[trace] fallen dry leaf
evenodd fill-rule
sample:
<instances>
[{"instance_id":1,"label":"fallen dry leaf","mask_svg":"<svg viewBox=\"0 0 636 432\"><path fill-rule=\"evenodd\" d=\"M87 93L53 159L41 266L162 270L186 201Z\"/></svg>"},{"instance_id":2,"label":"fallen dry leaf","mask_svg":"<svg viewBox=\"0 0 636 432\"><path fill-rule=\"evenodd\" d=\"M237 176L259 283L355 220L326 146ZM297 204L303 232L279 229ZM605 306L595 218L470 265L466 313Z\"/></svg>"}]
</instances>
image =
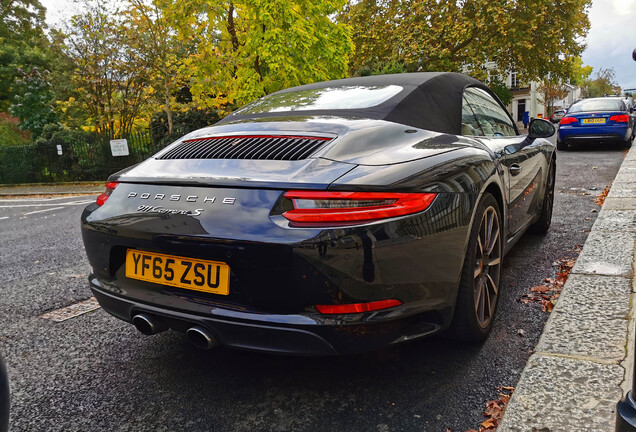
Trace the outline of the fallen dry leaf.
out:
<instances>
[{"instance_id":1,"label":"fallen dry leaf","mask_svg":"<svg viewBox=\"0 0 636 432\"><path fill-rule=\"evenodd\" d=\"M494 432L499 424L499 422L503 416L507 405L514 390L514 387L502 386L497 388L499 399L491 400L486 403L486 408L483 414L487 419L481 423L478 430L470 429L465 432Z\"/></svg>"},{"instance_id":2,"label":"fallen dry leaf","mask_svg":"<svg viewBox=\"0 0 636 432\"><path fill-rule=\"evenodd\" d=\"M595 203L600 206L603 206L605 200L611 188L611 182L610 185L606 186L603 190L594 200Z\"/></svg>"},{"instance_id":3,"label":"fallen dry leaf","mask_svg":"<svg viewBox=\"0 0 636 432\"><path fill-rule=\"evenodd\" d=\"M522 304L538 303L544 312L552 312L563 287L576 261L576 258L569 259L565 258L552 262L557 269L555 278L544 278L545 284L540 285L530 288L528 294L524 294L519 300ZM576 245L567 251L580 253L582 249L581 245Z\"/></svg>"},{"instance_id":4,"label":"fallen dry leaf","mask_svg":"<svg viewBox=\"0 0 636 432\"><path fill-rule=\"evenodd\" d=\"M530 288L530 291L540 293L546 293L554 289L553 288L553 287L545 285L541 285L537 286Z\"/></svg>"},{"instance_id":5,"label":"fallen dry leaf","mask_svg":"<svg viewBox=\"0 0 636 432\"><path fill-rule=\"evenodd\" d=\"M487 421L482 422L480 426L486 429L490 429L495 427L496 426L495 422L491 419L485 420Z\"/></svg>"}]
</instances>

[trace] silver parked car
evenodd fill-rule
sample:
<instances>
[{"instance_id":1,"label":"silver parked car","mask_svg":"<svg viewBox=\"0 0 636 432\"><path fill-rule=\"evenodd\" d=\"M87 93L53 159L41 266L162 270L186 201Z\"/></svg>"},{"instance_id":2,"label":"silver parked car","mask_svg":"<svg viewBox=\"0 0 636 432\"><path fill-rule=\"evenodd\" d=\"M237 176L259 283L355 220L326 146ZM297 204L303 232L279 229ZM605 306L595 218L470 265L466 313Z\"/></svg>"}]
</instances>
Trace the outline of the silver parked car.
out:
<instances>
[{"instance_id":1,"label":"silver parked car","mask_svg":"<svg viewBox=\"0 0 636 432\"><path fill-rule=\"evenodd\" d=\"M567 111L563 109L558 109L560 110L555 110L550 119L552 123L558 123L565 115Z\"/></svg>"}]
</instances>

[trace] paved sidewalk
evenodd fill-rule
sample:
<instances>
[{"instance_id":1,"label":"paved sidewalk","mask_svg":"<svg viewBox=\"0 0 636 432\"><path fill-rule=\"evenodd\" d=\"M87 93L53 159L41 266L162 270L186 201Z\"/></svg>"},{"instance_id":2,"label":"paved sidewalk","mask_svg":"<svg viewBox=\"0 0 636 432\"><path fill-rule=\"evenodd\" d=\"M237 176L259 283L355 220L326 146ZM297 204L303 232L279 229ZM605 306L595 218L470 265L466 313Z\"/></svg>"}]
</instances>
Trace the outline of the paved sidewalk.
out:
<instances>
[{"instance_id":1,"label":"paved sidewalk","mask_svg":"<svg viewBox=\"0 0 636 432\"><path fill-rule=\"evenodd\" d=\"M548 321L534 353L529 359L497 432L549 432L614 431L615 419L615 405L626 391L630 389L634 354L634 283L633 279L634 245L636 238L636 151L630 151L621 167L608 196L556 305Z\"/></svg>"},{"instance_id":2,"label":"paved sidewalk","mask_svg":"<svg viewBox=\"0 0 636 432\"><path fill-rule=\"evenodd\" d=\"M38 183L30 184L8 185L0 185L0 197L7 196L24 196L57 194L62 195L73 194L102 193L105 188L105 182L75 182L71 183Z\"/></svg>"}]
</instances>

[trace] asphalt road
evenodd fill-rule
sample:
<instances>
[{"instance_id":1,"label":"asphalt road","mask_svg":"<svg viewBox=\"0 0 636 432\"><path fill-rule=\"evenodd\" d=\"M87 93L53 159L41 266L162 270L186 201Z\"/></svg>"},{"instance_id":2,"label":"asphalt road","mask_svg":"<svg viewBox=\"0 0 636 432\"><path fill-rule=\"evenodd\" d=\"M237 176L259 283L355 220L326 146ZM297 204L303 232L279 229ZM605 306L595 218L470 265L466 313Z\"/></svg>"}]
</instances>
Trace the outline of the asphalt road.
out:
<instances>
[{"instance_id":1,"label":"asphalt road","mask_svg":"<svg viewBox=\"0 0 636 432\"><path fill-rule=\"evenodd\" d=\"M573 246L583 244L596 216L593 198L612 181L623 159L624 150L594 146L582 150L558 153L557 188L552 229L544 236L526 234L505 259L500 308L491 337L484 344L466 345L437 337L367 355L336 358L299 358L272 356L222 349L203 352L191 346L180 333L168 332L149 337L100 310L58 323L39 317L43 313L90 297L86 277L90 271L80 239L79 217L85 202L95 197L78 197L58 199L0 200L0 351L5 355L12 388L11 431L380 431L462 431L479 426L486 401L497 397L496 386L515 386L548 316L537 306L521 304L518 299L532 287L555 275L554 260L577 255Z\"/></svg>"}]
</instances>

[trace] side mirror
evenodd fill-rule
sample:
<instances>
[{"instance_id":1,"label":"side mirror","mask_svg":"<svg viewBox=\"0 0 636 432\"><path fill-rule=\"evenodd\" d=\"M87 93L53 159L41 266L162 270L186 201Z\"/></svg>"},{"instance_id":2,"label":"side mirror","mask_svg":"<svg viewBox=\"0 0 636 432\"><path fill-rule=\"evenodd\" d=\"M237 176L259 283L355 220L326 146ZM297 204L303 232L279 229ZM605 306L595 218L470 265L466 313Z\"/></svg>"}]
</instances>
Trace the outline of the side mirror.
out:
<instances>
[{"instance_id":1,"label":"side mirror","mask_svg":"<svg viewBox=\"0 0 636 432\"><path fill-rule=\"evenodd\" d=\"M536 118L531 121L529 127L529 132L528 137L532 139L537 138L548 138L552 136L556 131L555 126L550 122L544 119Z\"/></svg>"}]
</instances>

